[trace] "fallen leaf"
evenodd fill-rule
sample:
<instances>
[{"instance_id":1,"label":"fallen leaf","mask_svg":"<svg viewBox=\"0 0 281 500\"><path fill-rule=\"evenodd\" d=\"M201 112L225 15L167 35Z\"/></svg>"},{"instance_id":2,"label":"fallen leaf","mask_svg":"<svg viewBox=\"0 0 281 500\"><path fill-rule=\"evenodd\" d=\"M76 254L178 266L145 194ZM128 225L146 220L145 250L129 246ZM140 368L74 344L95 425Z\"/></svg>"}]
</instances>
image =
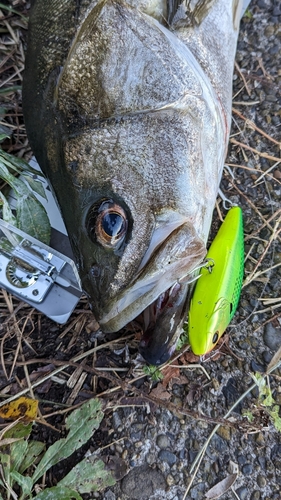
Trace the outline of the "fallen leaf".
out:
<instances>
[{"instance_id":1,"label":"fallen leaf","mask_svg":"<svg viewBox=\"0 0 281 500\"><path fill-rule=\"evenodd\" d=\"M186 402L191 405L193 403L199 400L200 396L202 392L202 384L200 384L196 382L192 383L191 382L188 393L186 397Z\"/></svg>"},{"instance_id":2,"label":"fallen leaf","mask_svg":"<svg viewBox=\"0 0 281 500\"><path fill-rule=\"evenodd\" d=\"M200 356L196 355L191 351L187 351L189 352L185 352L181 357L180 355L179 361L183 364L195 363L199 363L200 361Z\"/></svg>"},{"instance_id":3,"label":"fallen leaf","mask_svg":"<svg viewBox=\"0 0 281 500\"><path fill-rule=\"evenodd\" d=\"M162 371L163 376L162 385L166 388L171 380L174 379L176 379L180 377L180 372L178 363L178 359L173 362L173 366L169 365L166 366Z\"/></svg>"},{"instance_id":4,"label":"fallen leaf","mask_svg":"<svg viewBox=\"0 0 281 500\"><path fill-rule=\"evenodd\" d=\"M152 390L150 394L157 399L166 400L170 399L171 396L169 392L167 391L166 390L162 384L158 384L156 388Z\"/></svg>"},{"instance_id":5,"label":"fallen leaf","mask_svg":"<svg viewBox=\"0 0 281 500\"><path fill-rule=\"evenodd\" d=\"M7 419L16 420L20 418L24 420L30 421L35 420L37 415L38 405L38 401L33 399L24 397L21 397L16 400L4 405L0 409L0 415L3 419Z\"/></svg>"},{"instance_id":6,"label":"fallen leaf","mask_svg":"<svg viewBox=\"0 0 281 500\"><path fill-rule=\"evenodd\" d=\"M218 498L231 488L231 487L234 483L237 477L237 474L231 474L218 483L208 491L205 495L205 499L208 500L214 500Z\"/></svg>"}]
</instances>

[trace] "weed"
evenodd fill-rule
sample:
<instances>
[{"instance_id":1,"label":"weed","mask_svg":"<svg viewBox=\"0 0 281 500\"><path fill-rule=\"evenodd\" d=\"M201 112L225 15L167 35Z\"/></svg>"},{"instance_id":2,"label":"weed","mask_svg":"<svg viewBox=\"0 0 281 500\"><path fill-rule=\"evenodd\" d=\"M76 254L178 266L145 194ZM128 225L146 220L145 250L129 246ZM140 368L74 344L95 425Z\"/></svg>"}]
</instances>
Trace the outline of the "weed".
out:
<instances>
[{"instance_id":1,"label":"weed","mask_svg":"<svg viewBox=\"0 0 281 500\"><path fill-rule=\"evenodd\" d=\"M40 491L41 487L38 481L50 468L62 460L67 458L90 439L104 417L99 400L92 399L71 413L66 419L66 429L68 433L66 437L58 440L45 451L45 444L40 442L29 439L32 428L32 423L26 424L20 422L10 428L2 434L3 438L0 442L0 460L1 466L0 487L0 500L4 500L1 491L6 491L5 499L16 498L23 500L32 499L45 500L54 498L68 500L73 499L82 500L81 494L99 491L114 484L115 480L108 471L104 469L104 463L100 460L91 460L91 458L85 458L80 462L54 487L44 489ZM14 488L21 491L20 495L14 492ZM33 496L34 491L38 493Z\"/></svg>"}]
</instances>

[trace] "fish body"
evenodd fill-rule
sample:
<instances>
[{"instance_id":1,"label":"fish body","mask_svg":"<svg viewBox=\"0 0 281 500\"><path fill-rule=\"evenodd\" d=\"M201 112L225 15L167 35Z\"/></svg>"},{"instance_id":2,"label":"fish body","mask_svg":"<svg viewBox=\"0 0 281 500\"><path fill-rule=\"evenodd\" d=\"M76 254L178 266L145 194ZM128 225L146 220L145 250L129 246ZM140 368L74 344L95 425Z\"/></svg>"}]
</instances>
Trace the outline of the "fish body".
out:
<instances>
[{"instance_id":1,"label":"fish body","mask_svg":"<svg viewBox=\"0 0 281 500\"><path fill-rule=\"evenodd\" d=\"M105 332L116 332L137 317L141 320L144 331L139 350L148 362L159 365L169 358L174 349L187 313L189 298L189 278L206 255L206 244L228 144L231 113L232 77L242 0L166 0L34 0L31 9L23 93L24 116L29 139L39 165L51 184L66 225L83 288L87 294L94 314Z\"/></svg>"},{"instance_id":2,"label":"fish body","mask_svg":"<svg viewBox=\"0 0 281 500\"><path fill-rule=\"evenodd\" d=\"M214 264L211 268L203 267L200 272L201 275L196 284L190 305L188 322L189 340L193 352L198 355L203 355L213 349L232 319L236 311L240 295L242 285L244 269L244 244L243 221L242 211L240 207L233 207L228 212L216 236L211 245L206 257Z\"/></svg>"}]
</instances>

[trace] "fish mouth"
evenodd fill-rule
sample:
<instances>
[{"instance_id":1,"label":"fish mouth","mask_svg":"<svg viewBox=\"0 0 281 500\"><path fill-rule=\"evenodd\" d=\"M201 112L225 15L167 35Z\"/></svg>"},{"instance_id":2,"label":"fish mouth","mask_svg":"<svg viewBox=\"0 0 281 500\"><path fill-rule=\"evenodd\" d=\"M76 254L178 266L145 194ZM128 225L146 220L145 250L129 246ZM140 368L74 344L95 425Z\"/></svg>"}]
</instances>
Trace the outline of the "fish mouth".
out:
<instances>
[{"instance_id":1,"label":"fish mouth","mask_svg":"<svg viewBox=\"0 0 281 500\"><path fill-rule=\"evenodd\" d=\"M150 255L148 260L144 258L135 280L112 300L107 303L107 310L99 320L100 325L104 332L116 332L133 320L140 321L143 328L143 333L139 347L140 352L147 362L154 365L160 365L169 359L175 349L178 338L182 330L182 326L186 316L189 299L190 282L194 280L194 274L204 259L206 252L204 241L199 237L192 224L185 222L171 232L169 236L157 250Z\"/></svg>"},{"instance_id":2,"label":"fish mouth","mask_svg":"<svg viewBox=\"0 0 281 500\"><path fill-rule=\"evenodd\" d=\"M172 287L162 294L149 306L142 312L143 333L139 345L139 350L144 359L150 364L158 366L166 362L172 355L175 351L179 336L182 332L182 327L186 318L190 294L189 292L191 288L189 284L176 282Z\"/></svg>"}]
</instances>

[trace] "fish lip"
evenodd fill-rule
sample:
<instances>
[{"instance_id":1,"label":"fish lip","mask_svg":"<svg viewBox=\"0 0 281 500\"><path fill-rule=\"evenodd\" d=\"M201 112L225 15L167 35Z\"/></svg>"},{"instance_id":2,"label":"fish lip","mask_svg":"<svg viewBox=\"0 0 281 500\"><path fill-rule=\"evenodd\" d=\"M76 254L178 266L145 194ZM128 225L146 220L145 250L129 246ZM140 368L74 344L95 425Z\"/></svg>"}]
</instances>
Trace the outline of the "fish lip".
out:
<instances>
[{"instance_id":1,"label":"fish lip","mask_svg":"<svg viewBox=\"0 0 281 500\"><path fill-rule=\"evenodd\" d=\"M169 291L169 298L156 319L156 322L144 332L139 345L139 350L144 359L150 364L158 366L166 362L172 355L175 351L179 336L182 332L182 326L185 319L190 299L190 292L192 288L188 283L184 283L175 287L171 287L172 292Z\"/></svg>"},{"instance_id":2,"label":"fish lip","mask_svg":"<svg viewBox=\"0 0 281 500\"><path fill-rule=\"evenodd\" d=\"M142 356L144 359L148 364L156 366L160 366L169 360L173 353L175 349L176 345L171 347L170 349L165 348L167 347L162 347L157 353L153 352L150 352L145 346L144 348L141 344L141 340L139 347L139 351Z\"/></svg>"},{"instance_id":3,"label":"fish lip","mask_svg":"<svg viewBox=\"0 0 281 500\"><path fill-rule=\"evenodd\" d=\"M107 309L99 320L100 326L104 332L117 332L131 321L136 319L143 313L144 325L144 333L140 345L140 351L142 355L149 363L157 365L164 363L171 355L175 348L177 340L181 332L181 326L185 316L189 285L187 281L193 280L194 272L202 262L206 253L205 243L198 235L193 225L189 222L185 222L172 231L170 235L156 251L136 276L134 282L122 291L120 295L107 304Z\"/></svg>"},{"instance_id":4,"label":"fish lip","mask_svg":"<svg viewBox=\"0 0 281 500\"><path fill-rule=\"evenodd\" d=\"M192 277L192 273L202 262L206 254L206 247L204 242L198 235L193 226L189 223L185 223L172 233L155 254L154 259L150 260L142 270L138 273L133 282L123 289L121 293L107 302L106 306L103 310L103 315L98 318L100 324L105 333L118 331L131 321L135 319L149 306L159 299L161 295L169 290L177 283L182 283L188 277Z\"/></svg>"}]
</instances>

